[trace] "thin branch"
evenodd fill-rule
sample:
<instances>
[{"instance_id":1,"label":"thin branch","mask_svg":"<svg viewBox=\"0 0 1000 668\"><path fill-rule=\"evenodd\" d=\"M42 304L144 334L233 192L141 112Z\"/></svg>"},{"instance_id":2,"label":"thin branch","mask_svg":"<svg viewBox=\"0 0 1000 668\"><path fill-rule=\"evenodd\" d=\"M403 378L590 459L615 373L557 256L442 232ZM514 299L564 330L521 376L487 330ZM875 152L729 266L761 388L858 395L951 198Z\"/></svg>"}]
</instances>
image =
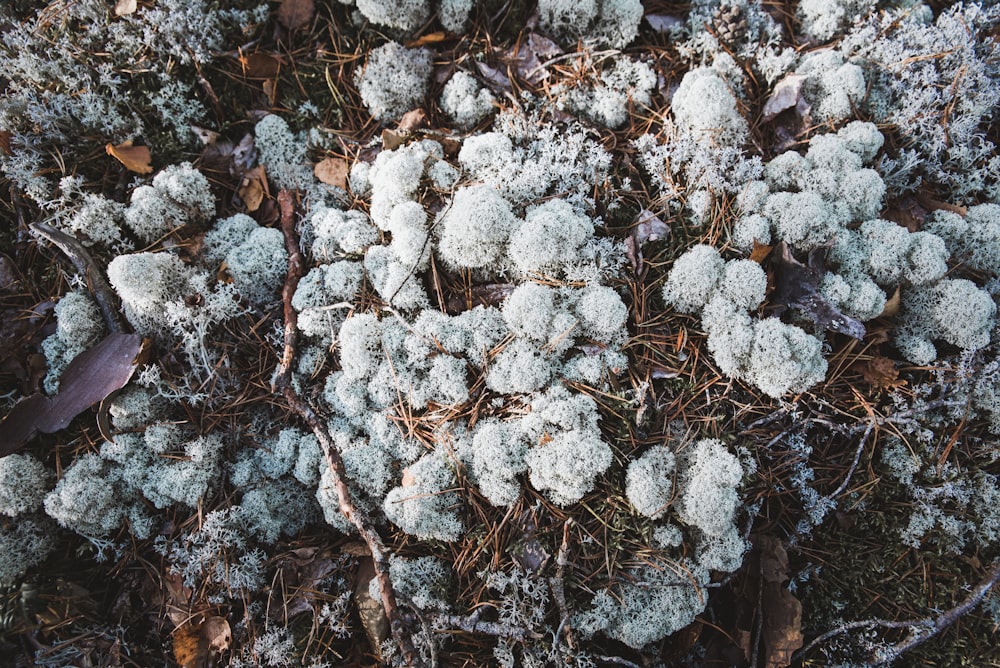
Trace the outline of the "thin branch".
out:
<instances>
[{"instance_id":1,"label":"thin branch","mask_svg":"<svg viewBox=\"0 0 1000 668\"><path fill-rule=\"evenodd\" d=\"M905 653L917 647L938 634L976 607L996 584L1000 581L1000 560L996 560L991 567L986 578L978 584L969 596L956 606L942 613L936 617L905 621L894 621L875 619L849 622L822 634L794 654L792 658L793 663L799 662L814 648L832 638L854 630L875 628L894 629L910 629L911 633L909 637L880 651L872 660L872 665L884 665L893 662Z\"/></svg>"},{"instance_id":2,"label":"thin branch","mask_svg":"<svg viewBox=\"0 0 1000 668\"><path fill-rule=\"evenodd\" d=\"M102 271L79 240L44 223L35 223L30 225L31 230L57 247L67 256L87 282L88 287L98 304L106 324L112 333L128 333L120 315L117 297L105 279Z\"/></svg>"},{"instance_id":3,"label":"thin branch","mask_svg":"<svg viewBox=\"0 0 1000 668\"><path fill-rule=\"evenodd\" d=\"M388 554L371 518L353 502L347 483L345 466L324 421L305 400L298 395L291 381L291 372L297 345L297 315L290 302L304 271L304 260L300 250L295 230L295 204L290 190L282 189L278 195L282 229L289 258L288 274L282 291L285 318L284 349L271 391L281 391L292 410L299 414L313 432L319 442L330 470L333 485L337 495L340 511L356 529L369 548L380 587L382 601L393 637L402 652L407 665L418 666L422 663L402 620L389 573Z\"/></svg>"}]
</instances>

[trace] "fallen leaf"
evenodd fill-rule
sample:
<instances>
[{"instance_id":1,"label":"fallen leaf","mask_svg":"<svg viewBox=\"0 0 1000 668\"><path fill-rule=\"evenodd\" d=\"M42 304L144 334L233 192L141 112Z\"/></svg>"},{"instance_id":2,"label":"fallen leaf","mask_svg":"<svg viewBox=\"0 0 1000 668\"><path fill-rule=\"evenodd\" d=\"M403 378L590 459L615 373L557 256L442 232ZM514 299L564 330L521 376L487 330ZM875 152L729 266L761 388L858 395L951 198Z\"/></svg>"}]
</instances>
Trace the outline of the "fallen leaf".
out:
<instances>
[{"instance_id":1,"label":"fallen leaf","mask_svg":"<svg viewBox=\"0 0 1000 668\"><path fill-rule=\"evenodd\" d=\"M130 171L140 174L150 174L153 170L151 162L151 154L149 148L145 146L133 146L131 140L115 146L110 143L106 144L106 152L117 160Z\"/></svg>"},{"instance_id":2,"label":"fallen leaf","mask_svg":"<svg viewBox=\"0 0 1000 668\"><path fill-rule=\"evenodd\" d=\"M381 646L389 636L389 622L381 602L371 597L369 584L371 579L375 576L374 560L369 556L360 560L354 592L354 600L362 625L374 653L381 659Z\"/></svg>"},{"instance_id":3,"label":"fallen leaf","mask_svg":"<svg viewBox=\"0 0 1000 668\"><path fill-rule=\"evenodd\" d=\"M275 106L278 92L278 79L274 78L264 80L261 84L262 89L266 96L271 106Z\"/></svg>"},{"instance_id":4,"label":"fallen leaf","mask_svg":"<svg viewBox=\"0 0 1000 668\"><path fill-rule=\"evenodd\" d=\"M931 196L927 190L920 190L917 194L917 199L920 204L929 211L940 210L950 211L964 217L967 213L967 207L949 203L938 200Z\"/></svg>"},{"instance_id":5,"label":"fallen leaf","mask_svg":"<svg viewBox=\"0 0 1000 668\"><path fill-rule=\"evenodd\" d=\"M193 124L189 126L192 131L198 138L202 145L206 146L210 146L216 143L220 136L219 133L208 129L197 126Z\"/></svg>"},{"instance_id":6,"label":"fallen leaf","mask_svg":"<svg viewBox=\"0 0 1000 668\"><path fill-rule=\"evenodd\" d=\"M631 236L639 246L651 241L658 241L665 240L669 235L670 231L670 227L651 211L647 209L642 209L636 219L634 228Z\"/></svg>"},{"instance_id":7,"label":"fallen leaf","mask_svg":"<svg viewBox=\"0 0 1000 668\"><path fill-rule=\"evenodd\" d=\"M769 298L772 305L776 306L774 314L779 316L786 308L795 308L823 329L838 332L860 340L864 338L865 328L862 322L842 313L821 294L820 285L822 280L824 248L816 249L810 252L809 267L794 259L790 247L784 242L780 242L770 254L770 267L774 275L774 290Z\"/></svg>"},{"instance_id":8,"label":"fallen leaf","mask_svg":"<svg viewBox=\"0 0 1000 668\"><path fill-rule=\"evenodd\" d=\"M802 98L801 94L803 83L807 80L807 75L791 74L786 74L776 85L766 102L762 110L762 121L767 122L773 120L777 115L786 110L797 106Z\"/></svg>"},{"instance_id":9,"label":"fallen leaf","mask_svg":"<svg viewBox=\"0 0 1000 668\"><path fill-rule=\"evenodd\" d=\"M18 273L13 261L5 254L0 254L0 291L6 292L16 290L19 286Z\"/></svg>"},{"instance_id":10,"label":"fallen leaf","mask_svg":"<svg viewBox=\"0 0 1000 668\"><path fill-rule=\"evenodd\" d=\"M802 606L796 597L785 588L774 584L767 584L764 589L763 602L765 621L763 625L763 638L766 655L765 664L766 668L785 668L791 664L793 653L804 645L801 629Z\"/></svg>"},{"instance_id":11,"label":"fallen leaf","mask_svg":"<svg viewBox=\"0 0 1000 668\"><path fill-rule=\"evenodd\" d=\"M477 68L482 76L490 83L500 89L510 91L512 87L511 81L506 74L482 61L476 61Z\"/></svg>"},{"instance_id":12,"label":"fallen leaf","mask_svg":"<svg viewBox=\"0 0 1000 668\"><path fill-rule=\"evenodd\" d=\"M53 433L66 427L80 413L126 385L141 362L145 349L144 340L136 334L113 333L79 355L67 366L60 380L59 392L50 398L40 394L34 394L18 402L0 425L0 457L11 454L19 449L38 433Z\"/></svg>"},{"instance_id":13,"label":"fallen leaf","mask_svg":"<svg viewBox=\"0 0 1000 668\"><path fill-rule=\"evenodd\" d=\"M240 54L239 61L245 78L252 79L272 79L277 77L280 69L280 61L272 55L259 52L248 54Z\"/></svg>"},{"instance_id":14,"label":"fallen leaf","mask_svg":"<svg viewBox=\"0 0 1000 668\"><path fill-rule=\"evenodd\" d=\"M899 385L899 373L893 360L889 358L881 356L877 356L857 364L856 368L860 372L866 383L878 389L886 389Z\"/></svg>"},{"instance_id":15,"label":"fallen leaf","mask_svg":"<svg viewBox=\"0 0 1000 668\"><path fill-rule=\"evenodd\" d=\"M314 175L320 182L346 190L348 183L348 178L350 170L347 160L342 158L328 157L314 165Z\"/></svg>"},{"instance_id":16,"label":"fallen leaf","mask_svg":"<svg viewBox=\"0 0 1000 668\"><path fill-rule=\"evenodd\" d=\"M901 294L900 289L898 285L893 294L888 298L884 307L879 317L889 318L894 317L899 313L901 306Z\"/></svg>"},{"instance_id":17,"label":"fallen leaf","mask_svg":"<svg viewBox=\"0 0 1000 668\"><path fill-rule=\"evenodd\" d=\"M416 484L416 477L412 473L408 467L402 470L401 485L403 487L407 487L412 486Z\"/></svg>"},{"instance_id":18,"label":"fallen leaf","mask_svg":"<svg viewBox=\"0 0 1000 668\"><path fill-rule=\"evenodd\" d=\"M232 633L228 622L224 617L212 616L200 621L191 620L176 628L173 634L173 647L175 659L182 668L205 668L210 665L213 657L226 650L230 646L232 639Z\"/></svg>"},{"instance_id":19,"label":"fallen leaf","mask_svg":"<svg viewBox=\"0 0 1000 668\"><path fill-rule=\"evenodd\" d=\"M122 16L131 14L137 12L137 0L117 0L114 9L115 16Z\"/></svg>"},{"instance_id":20,"label":"fallen leaf","mask_svg":"<svg viewBox=\"0 0 1000 668\"><path fill-rule=\"evenodd\" d=\"M549 77L549 72L545 68L542 59L547 60L564 53L553 41L531 32L524 40L499 53L500 60L509 66L509 70L517 73L518 77L529 84L536 85Z\"/></svg>"},{"instance_id":21,"label":"fallen leaf","mask_svg":"<svg viewBox=\"0 0 1000 668\"><path fill-rule=\"evenodd\" d=\"M283 0L277 11L277 19L284 27L290 30L294 30L304 27L310 23L315 14L315 5L314 0Z\"/></svg>"},{"instance_id":22,"label":"fallen leaf","mask_svg":"<svg viewBox=\"0 0 1000 668\"><path fill-rule=\"evenodd\" d=\"M401 133L410 133L427 125L427 119L425 111L421 107L405 113L398 124L396 130Z\"/></svg>"},{"instance_id":23,"label":"fallen leaf","mask_svg":"<svg viewBox=\"0 0 1000 668\"><path fill-rule=\"evenodd\" d=\"M488 306L495 306L500 304L513 292L515 285L502 283L500 284L485 284L473 286L468 294L458 294L448 299L447 306L448 312L452 314L460 313L478 305Z\"/></svg>"},{"instance_id":24,"label":"fallen leaf","mask_svg":"<svg viewBox=\"0 0 1000 668\"><path fill-rule=\"evenodd\" d=\"M884 215L885 219L894 222L912 232L921 231L929 211L922 206L917 197L908 194L890 203Z\"/></svg>"},{"instance_id":25,"label":"fallen leaf","mask_svg":"<svg viewBox=\"0 0 1000 668\"><path fill-rule=\"evenodd\" d=\"M245 207L248 212L253 212L258 210L268 192L266 177L263 166L258 166L245 173L241 184L236 193L244 203Z\"/></svg>"},{"instance_id":26,"label":"fallen leaf","mask_svg":"<svg viewBox=\"0 0 1000 668\"><path fill-rule=\"evenodd\" d=\"M684 20L678 17L667 15L648 14L644 17L646 21L653 30L659 33L664 34L669 33L673 29L684 25Z\"/></svg>"},{"instance_id":27,"label":"fallen leaf","mask_svg":"<svg viewBox=\"0 0 1000 668\"><path fill-rule=\"evenodd\" d=\"M537 573L543 570L551 555L545 551L535 536L537 528L535 522L529 518L522 517L522 530L523 534L522 538L510 551L511 557L524 569L530 573Z\"/></svg>"},{"instance_id":28,"label":"fallen leaf","mask_svg":"<svg viewBox=\"0 0 1000 668\"><path fill-rule=\"evenodd\" d=\"M528 48L540 58L551 58L563 54L563 50L556 42L537 33L532 32L527 35L526 42Z\"/></svg>"},{"instance_id":29,"label":"fallen leaf","mask_svg":"<svg viewBox=\"0 0 1000 668\"><path fill-rule=\"evenodd\" d=\"M11 132L4 130L0 130L0 148L6 155L11 156L13 155L13 152L11 144Z\"/></svg>"},{"instance_id":30,"label":"fallen leaf","mask_svg":"<svg viewBox=\"0 0 1000 668\"><path fill-rule=\"evenodd\" d=\"M436 31L422 36L406 44L406 48L414 48L439 43L445 40L448 37L444 31Z\"/></svg>"},{"instance_id":31,"label":"fallen leaf","mask_svg":"<svg viewBox=\"0 0 1000 668\"><path fill-rule=\"evenodd\" d=\"M678 370L657 366L651 369L650 375L652 379L669 379L678 377L680 374Z\"/></svg>"},{"instance_id":32,"label":"fallen leaf","mask_svg":"<svg viewBox=\"0 0 1000 668\"><path fill-rule=\"evenodd\" d=\"M643 265L643 256L641 248L637 245L634 237L630 236L625 238L623 243L625 247L625 255L634 273L637 275L642 271Z\"/></svg>"},{"instance_id":33,"label":"fallen leaf","mask_svg":"<svg viewBox=\"0 0 1000 668\"><path fill-rule=\"evenodd\" d=\"M386 129L381 132L381 137L384 150L393 150L405 144L408 138L408 135L391 130Z\"/></svg>"},{"instance_id":34,"label":"fallen leaf","mask_svg":"<svg viewBox=\"0 0 1000 668\"><path fill-rule=\"evenodd\" d=\"M774 246L762 244L755 239L753 243L753 248L749 256L749 259L761 265L768 256L769 256Z\"/></svg>"}]
</instances>

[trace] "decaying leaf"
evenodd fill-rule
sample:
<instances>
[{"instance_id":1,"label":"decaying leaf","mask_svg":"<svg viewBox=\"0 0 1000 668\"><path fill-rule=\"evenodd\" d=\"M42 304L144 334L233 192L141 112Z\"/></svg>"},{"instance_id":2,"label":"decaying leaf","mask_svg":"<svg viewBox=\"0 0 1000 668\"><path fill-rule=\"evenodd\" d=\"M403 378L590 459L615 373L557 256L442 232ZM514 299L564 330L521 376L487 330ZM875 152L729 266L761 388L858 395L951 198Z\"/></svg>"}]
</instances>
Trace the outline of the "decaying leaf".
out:
<instances>
[{"instance_id":1,"label":"decaying leaf","mask_svg":"<svg viewBox=\"0 0 1000 668\"><path fill-rule=\"evenodd\" d=\"M409 135L402 133L387 129L384 129L381 135L383 150L394 150L406 143Z\"/></svg>"},{"instance_id":2,"label":"decaying leaf","mask_svg":"<svg viewBox=\"0 0 1000 668\"><path fill-rule=\"evenodd\" d=\"M278 90L278 78L271 78L269 79L265 79L261 84L262 91L264 92L271 106L274 106L277 100Z\"/></svg>"},{"instance_id":3,"label":"decaying leaf","mask_svg":"<svg viewBox=\"0 0 1000 668\"><path fill-rule=\"evenodd\" d=\"M639 213L635 221L635 227L631 235L635 242L639 246L651 241L658 241L666 239L669 235L670 231L670 227L650 210L646 209L642 209Z\"/></svg>"},{"instance_id":4,"label":"decaying leaf","mask_svg":"<svg viewBox=\"0 0 1000 668\"><path fill-rule=\"evenodd\" d=\"M803 645L803 637L801 631L801 604L783 584L789 578L787 552L778 537L767 535L758 535L753 538L754 550L759 561L760 574L762 626L761 631L765 655L765 667L770 668L784 668L790 665L792 654Z\"/></svg>"},{"instance_id":5,"label":"decaying leaf","mask_svg":"<svg viewBox=\"0 0 1000 668\"><path fill-rule=\"evenodd\" d=\"M426 112L421 108L408 111L404 114L397 126L396 131L402 133L411 133L416 130L427 126L427 121Z\"/></svg>"},{"instance_id":6,"label":"decaying leaf","mask_svg":"<svg viewBox=\"0 0 1000 668\"><path fill-rule=\"evenodd\" d=\"M887 300L885 305L879 317L884 318L890 318L894 317L899 313L901 306L901 292L898 286L893 293Z\"/></svg>"},{"instance_id":7,"label":"decaying leaf","mask_svg":"<svg viewBox=\"0 0 1000 668\"><path fill-rule=\"evenodd\" d=\"M106 144L106 153L110 155L120 162L127 170L140 174L148 174L152 173L153 169L151 162L151 154L149 148L145 146L133 146L131 140L115 146L110 143Z\"/></svg>"},{"instance_id":8,"label":"decaying leaf","mask_svg":"<svg viewBox=\"0 0 1000 668\"><path fill-rule=\"evenodd\" d=\"M388 639L390 630L388 618L380 601L371 597L369 585L370 581L375 575L374 560L369 556L360 560L357 575L357 580L354 590L354 599L362 626L371 645L373 652L380 657L382 644Z\"/></svg>"},{"instance_id":9,"label":"decaying leaf","mask_svg":"<svg viewBox=\"0 0 1000 668\"><path fill-rule=\"evenodd\" d=\"M798 106L802 100L801 92L803 84L807 78L807 75L791 74L785 75L777 84L762 109L762 121L767 122L772 120L781 112Z\"/></svg>"},{"instance_id":10,"label":"decaying leaf","mask_svg":"<svg viewBox=\"0 0 1000 668\"><path fill-rule=\"evenodd\" d=\"M890 203L883 217L887 220L894 222L912 232L921 231L929 211L921 205L919 199L913 195L908 194Z\"/></svg>"},{"instance_id":11,"label":"decaying leaf","mask_svg":"<svg viewBox=\"0 0 1000 668\"><path fill-rule=\"evenodd\" d=\"M248 212L253 212L259 209L265 197L268 193L268 189L266 177L263 166L260 165L245 172L241 185L236 192L242 200Z\"/></svg>"},{"instance_id":12,"label":"decaying leaf","mask_svg":"<svg viewBox=\"0 0 1000 668\"><path fill-rule=\"evenodd\" d=\"M821 294L820 285L822 280L824 248L816 249L810 252L808 267L794 258L790 248L785 242L780 242L770 254L770 268L773 272L775 289L770 296L771 303L776 307L775 314L780 314L787 308L795 308L824 329L841 333L860 340L865 336L865 328L862 322L842 313Z\"/></svg>"},{"instance_id":13,"label":"decaying leaf","mask_svg":"<svg viewBox=\"0 0 1000 668\"><path fill-rule=\"evenodd\" d=\"M328 548L306 547L294 550L281 556L278 566L280 586L273 587L269 592L268 615L275 621L286 624L297 615L308 612L312 612L321 606L320 600L322 597L320 583L336 569L337 565L332 558L333 552Z\"/></svg>"},{"instance_id":14,"label":"decaying leaf","mask_svg":"<svg viewBox=\"0 0 1000 668\"><path fill-rule=\"evenodd\" d=\"M277 19L281 25L290 30L295 30L303 27L309 24L315 14L315 5L314 0L283 0L277 11Z\"/></svg>"},{"instance_id":15,"label":"decaying leaf","mask_svg":"<svg viewBox=\"0 0 1000 668\"><path fill-rule=\"evenodd\" d=\"M523 534L522 538L511 550L511 556L522 568L531 573L540 572L545 566L551 556L536 539L537 525L527 512L521 516L521 527Z\"/></svg>"},{"instance_id":16,"label":"decaying leaf","mask_svg":"<svg viewBox=\"0 0 1000 668\"><path fill-rule=\"evenodd\" d=\"M13 153L11 142L11 132L4 130L0 130L0 149L7 155L12 157Z\"/></svg>"},{"instance_id":17,"label":"decaying leaf","mask_svg":"<svg viewBox=\"0 0 1000 668\"><path fill-rule=\"evenodd\" d=\"M269 54L258 52L248 54L241 54L239 60L243 73L244 77L248 79L259 79L263 80L276 78L280 70L281 63L277 58Z\"/></svg>"},{"instance_id":18,"label":"decaying leaf","mask_svg":"<svg viewBox=\"0 0 1000 668\"><path fill-rule=\"evenodd\" d=\"M17 403L0 425L0 458L18 450L38 433L53 433L64 428L80 413L126 385L141 362L144 349L144 340L136 334L113 333L77 357L68 365L61 378L59 392L50 398L40 394L34 394Z\"/></svg>"},{"instance_id":19,"label":"decaying leaf","mask_svg":"<svg viewBox=\"0 0 1000 668\"><path fill-rule=\"evenodd\" d=\"M173 634L173 647L175 660L183 668L202 668L211 665L213 657L229 648L232 641L232 635L230 625L224 617L211 616L201 620L193 619L176 628Z\"/></svg>"},{"instance_id":20,"label":"decaying leaf","mask_svg":"<svg viewBox=\"0 0 1000 668\"><path fill-rule=\"evenodd\" d=\"M328 157L314 165L314 174L318 180L325 184L330 185L346 190L347 188L350 169L346 159L333 157Z\"/></svg>"},{"instance_id":21,"label":"decaying leaf","mask_svg":"<svg viewBox=\"0 0 1000 668\"><path fill-rule=\"evenodd\" d=\"M13 261L5 254L0 254L0 292L4 292L13 290L17 288L19 284L18 273Z\"/></svg>"},{"instance_id":22,"label":"decaying leaf","mask_svg":"<svg viewBox=\"0 0 1000 668\"><path fill-rule=\"evenodd\" d=\"M770 245L762 244L755 239L753 243L753 248L748 259L761 265L769 255L774 247Z\"/></svg>"},{"instance_id":23,"label":"decaying leaf","mask_svg":"<svg viewBox=\"0 0 1000 668\"><path fill-rule=\"evenodd\" d=\"M524 40L503 51L499 55L501 61L509 66L509 71L515 72L519 79L533 85L539 84L549 76L549 72L545 69L543 61L561 54L562 50L553 41L531 32Z\"/></svg>"},{"instance_id":24,"label":"decaying leaf","mask_svg":"<svg viewBox=\"0 0 1000 668\"><path fill-rule=\"evenodd\" d=\"M854 366L859 371L867 384L879 389L886 389L899 385L899 372L893 360L889 358L881 356L877 356L851 366Z\"/></svg>"}]
</instances>

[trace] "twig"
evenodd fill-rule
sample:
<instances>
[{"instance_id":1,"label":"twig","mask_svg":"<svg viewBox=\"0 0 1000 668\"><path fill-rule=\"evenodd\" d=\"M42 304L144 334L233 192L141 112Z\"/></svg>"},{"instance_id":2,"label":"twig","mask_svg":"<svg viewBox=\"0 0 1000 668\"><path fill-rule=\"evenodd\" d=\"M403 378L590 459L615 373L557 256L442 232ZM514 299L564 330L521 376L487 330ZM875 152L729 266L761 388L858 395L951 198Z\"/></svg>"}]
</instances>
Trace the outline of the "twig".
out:
<instances>
[{"instance_id":1,"label":"twig","mask_svg":"<svg viewBox=\"0 0 1000 668\"><path fill-rule=\"evenodd\" d=\"M820 635L793 655L791 663L797 663L814 648L829 639L856 629L884 628L889 629L911 629L911 635L906 639L881 650L872 659L872 665L884 665L893 662L905 653L919 646L951 625L978 605L1000 579L1000 559L993 563L986 578L980 582L969 596L956 606L933 618L905 621L893 621L877 619L849 622Z\"/></svg>"},{"instance_id":2,"label":"twig","mask_svg":"<svg viewBox=\"0 0 1000 668\"><path fill-rule=\"evenodd\" d=\"M100 308L106 324L112 333L127 333L126 329L119 313L117 296L105 279L102 271L79 240L44 223L35 223L30 225L30 229L59 248L71 261L79 273L83 275L89 288Z\"/></svg>"},{"instance_id":3,"label":"twig","mask_svg":"<svg viewBox=\"0 0 1000 668\"><path fill-rule=\"evenodd\" d=\"M271 391L281 391L292 410L299 414L313 432L320 444L329 467L340 510L347 519L356 529L370 550L376 575L380 586L382 602L393 637L402 652L407 665L416 666L422 663L402 620L389 573L388 554L371 518L353 503L346 481L346 472L343 461L331 438L325 423L309 404L297 394L291 381L291 371L297 345L297 315L290 302L304 271L304 262L295 232L295 206L291 192L283 188L278 195L281 225L289 258L288 274L282 292L285 318L284 349Z\"/></svg>"},{"instance_id":4,"label":"twig","mask_svg":"<svg viewBox=\"0 0 1000 668\"><path fill-rule=\"evenodd\" d=\"M561 545L557 554L555 575L549 579L550 588L554 599L560 612L560 628L565 636L567 645L571 650L575 648L575 641L571 624L569 622L570 617L565 596L564 573L565 567L568 562L569 542L569 533L574 521L570 517L564 524ZM557 651L559 640L558 631L553 640L553 651Z\"/></svg>"},{"instance_id":5,"label":"twig","mask_svg":"<svg viewBox=\"0 0 1000 668\"><path fill-rule=\"evenodd\" d=\"M508 638L519 641L523 641L527 639L538 639L543 636L523 628L498 622L479 621L480 610L478 610L469 616L445 615L436 616L435 621L446 626L459 629L469 633L478 633L497 637Z\"/></svg>"},{"instance_id":6,"label":"twig","mask_svg":"<svg viewBox=\"0 0 1000 668\"><path fill-rule=\"evenodd\" d=\"M838 488L827 497L832 500L841 494L847 487L859 463L861 455L872 431L876 425L876 421L873 419L869 421L868 426L860 440L857 447L850 467L843 481Z\"/></svg>"}]
</instances>

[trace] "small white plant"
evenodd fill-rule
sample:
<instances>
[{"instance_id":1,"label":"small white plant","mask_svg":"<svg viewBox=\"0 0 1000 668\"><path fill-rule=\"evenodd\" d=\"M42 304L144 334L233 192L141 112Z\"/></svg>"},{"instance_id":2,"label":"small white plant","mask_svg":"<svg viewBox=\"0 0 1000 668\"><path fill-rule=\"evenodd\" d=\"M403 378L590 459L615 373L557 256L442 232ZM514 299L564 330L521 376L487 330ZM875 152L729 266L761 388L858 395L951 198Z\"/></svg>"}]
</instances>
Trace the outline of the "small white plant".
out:
<instances>
[{"instance_id":1,"label":"small white plant","mask_svg":"<svg viewBox=\"0 0 1000 668\"><path fill-rule=\"evenodd\" d=\"M425 49L408 49L395 42L390 42L369 52L367 64L356 80L363 102L375 119L384 122L398 119L408 111L419 106L426 94L432 68L431 53ZM382 6L381 2L371 2L371 6Z\"/></svg>"}]
</instances>

